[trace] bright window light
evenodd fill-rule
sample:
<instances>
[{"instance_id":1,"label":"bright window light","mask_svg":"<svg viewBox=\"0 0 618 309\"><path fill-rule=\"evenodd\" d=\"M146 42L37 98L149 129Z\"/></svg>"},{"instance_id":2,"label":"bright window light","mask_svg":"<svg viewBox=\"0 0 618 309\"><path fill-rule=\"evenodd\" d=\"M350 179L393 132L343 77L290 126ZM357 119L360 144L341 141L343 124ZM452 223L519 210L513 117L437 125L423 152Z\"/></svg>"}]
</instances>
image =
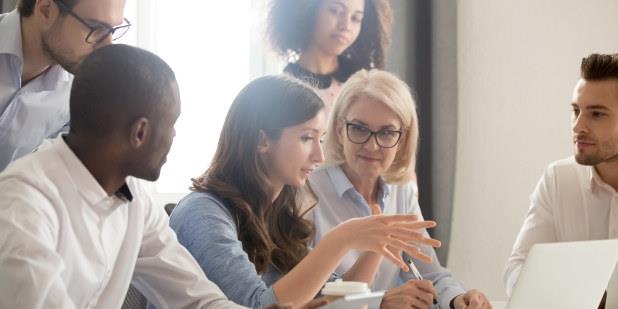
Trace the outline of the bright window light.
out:
<instances>
[{"instance_id":1,"label":"bright window light","mask_svg":"<svg viewBox=\"0 0 618 309\"><path fill-rule=\"evenodd\" d=\"M199 176L208 167L216 149L221 128L230 105L236 95L251 79L263 74L280 72L281 67L268 52L263 40L264 8L265 0L255 1L248 0L214 1L128 0L125 15L134 25L129 33L117 42L140 46L154 52L164 59L174 69L179 84L182 104L181 116L176 124L176 138L156 185L157 193L170 196L186 193L191 184L190 179Z\"/></svg>"}]
</instances>

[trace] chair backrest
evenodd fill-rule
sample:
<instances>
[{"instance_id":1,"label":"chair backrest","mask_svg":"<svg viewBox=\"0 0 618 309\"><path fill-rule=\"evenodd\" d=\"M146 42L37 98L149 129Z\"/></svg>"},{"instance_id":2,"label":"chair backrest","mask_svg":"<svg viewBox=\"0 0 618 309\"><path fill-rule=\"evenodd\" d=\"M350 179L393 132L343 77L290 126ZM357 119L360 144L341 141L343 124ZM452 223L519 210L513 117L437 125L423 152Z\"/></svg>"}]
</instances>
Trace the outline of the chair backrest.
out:
<instances>
[{"instance_id":1,"label":"chair backrest","mask_svg":"<svg viewBox=\"0 0 618 309\"><path fill-rule=\"evenodd\" d=\"M147 299L132 285L131 285L128 291L121 309L146 309L147 307Z\"/></svg>"},{"instance_id":2,"label":"chair backrest","mask_svg":"<svg viewBox=\"0 0 618 309\"><path fill-rule=\"evenodd\" d=\"M176 203L169 203L164 206L164 208L165 210L168 215L172 215L171 214L176 205Z\"/></svg>"}]
</instances>

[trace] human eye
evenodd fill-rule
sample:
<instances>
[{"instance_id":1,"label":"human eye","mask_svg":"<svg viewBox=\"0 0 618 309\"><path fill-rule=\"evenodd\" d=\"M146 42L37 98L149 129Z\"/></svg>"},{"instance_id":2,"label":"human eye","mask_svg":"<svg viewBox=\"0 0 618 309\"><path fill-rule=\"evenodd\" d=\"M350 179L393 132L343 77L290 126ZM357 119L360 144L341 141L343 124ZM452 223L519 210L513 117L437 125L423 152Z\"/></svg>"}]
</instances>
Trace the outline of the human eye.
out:
<instances>
[{"instance_id":1,"label":"human eye","mask_svg":"<svg viewBox=\"0 0 618 309\"><path fill-rule=\"evenodd\" d=\"M312 134L305 134L301 136L301 141L303 142L307 142L315 140L317 138Z\"/></svg>"},{"instance_id":2,"label":"human eye","mask_svg":"<svg viewBox=\"0 0 618 309\"><path fill-rule=\"evenodd\" d=\"M363 18L363 14L359 14L361 13L357 14L354 14L352 17L352 22L357 23L362 23Z\"/></svg>"},{"instance_id":3,"label":"human eye","mask_svg":"<svg viewBox=\"0 0 618 309\"><path fill-rule=\"evenodd\" d=\"M576 107L572 107L572 112L574 117L580 116L579 115L580 111L579 108Z\"/></svg>"},{"instance_id":4,"label":"human eye","mask_svg":"<svg viewBox=\"0 0 618 309\"><path fill-rule=\"evenodd\" d=\"M365 132L369 130L368 128L362 125L356 124L352 124L354 123L350 124L351 128L354 130L358 131Z\"/></svg>"},{"instance_id":5,"label":"human eye","mask_svg":"<svg viewBox=\"0 0 618 309\"><path fill-rule=\"evenodd\" d=\"M352 124L351 123L350 128L354 133L365 134L369 132L369 130L368 128L361 125L356 124Z\"/></svg>"},{"instance_id":6,"label":"human eye","mask_svg":"<svg viewBox=\"0 0 618 309\"><path fill-rule=\"evenodd\" d=\"M378 134L380 138L391 139L396 137L399 132L397 131L392 130L388 130L384 129L386 130L381 130Z\"/></svg>"},{"instance_id":7,"label":"human eye","mask_svg":"<svg viewBox=\"0 0 618 309\"><path fill-rule=\"evenodd\" d=\"M604 117L606 114L602 112L596 111L594 111L590 114L592 114L592 117L597 119L600 118Z\"/></svg>"},{"instance_id":8,"label":"human eye","mask_svg":"<svg viewBox=\"0 0 618 309\"><path fill-rule=\"evenodd\" d=\"M325 142L325 134L322 134L319 139L319 143L322 144Z\"/></svg>"},{"instance_id":9,"label":"human eye","mask_svg":"<svg viewBox=\"0 0 618 309\"><path fill-rule=\"evenodd\" d=\"M336 5L330 5L327 9L329 13L336 16L340 14L341 9Z\"/></svg>"},{"instance_id":10,"label":"human eye","mask_svg":"<svg viewBox=\"0 0 618 309\"><path fill-rule=\"evenodd\" d=\"M99 25L95 26L91 28L90 40L94 41L98 41L97 42L105 37L110 34L110 28L105 26Z\"/></svg>"}]
</instances>

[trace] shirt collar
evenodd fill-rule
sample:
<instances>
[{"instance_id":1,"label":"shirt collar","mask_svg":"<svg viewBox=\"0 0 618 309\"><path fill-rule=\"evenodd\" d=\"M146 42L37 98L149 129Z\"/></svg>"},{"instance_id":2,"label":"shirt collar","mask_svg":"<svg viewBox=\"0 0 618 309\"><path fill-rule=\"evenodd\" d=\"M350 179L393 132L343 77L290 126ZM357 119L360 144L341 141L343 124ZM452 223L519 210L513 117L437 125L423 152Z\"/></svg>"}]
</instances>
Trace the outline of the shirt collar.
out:
<instances>
[{"instance_id":1,"label":"shirt collar","mask_svg":"<svg viewBox=\"0 0 618 309\"><path fill-rule=\"evenodd\" d=\"M96 205L110 198L105 191L90 172L83 164L81 161L69 147L64 140L63 135L55 139L53 143L56 150L65 163L68 172L80 194L86 199L89 204ZM126 182L116 191L115 196L130 202L133 200L133 196Z\"/></svg>"},{"instance_id":2,"label":"shirt collar","mask_svg":"<svg viewBox=\"0 0 618 309\"><path fill-rule=\"evenodd\" d=\"M326 167L326 171L331 180L334 185L335 190L339 198L342 198L344 194L350 190L355 190L353 185L343 171L340 165ZM378 180L378 200L382 204L382 200L389 195L390 190L388 185L385 182L381 176Z\"/></svg>"},{"instance_id":3,"label":"shirt collar","mask_svg":"<svg viewBox=\"0 0 618 309\"><path fill-rule=\"evenodd\" d=\"M19 79L20 81L23 68L22 31L21 33L21 19L17 9L5 15L0 21L0 54L8 54L16 57L19 61ZM61 66L56 64L51 66L40 78L42 78L42 90L55 90L60 87L60 83L71 82L73 77L70 73L64 70Z\"/></svg>"},{"instance_id":4,"label":"shirt collar","mask_svg":"<svg viewBox=\"0 0 618 309\"><path fill-rule=\"evenodd\" d=\"M614 190L610 185L603 181L603 180L594 166L588 166L590 173L590 189L593 193L596 192L601 189L611 191L613 192Z\"/></svg>"},{"instance_id":5,"label":"shirt collar","mask_svg":"<svg viewBox=\"0 0 618 309\"><path fill-rule=\"evenodd\" d=\"M336 165L337 166L332 166L326 167L326 171L331 180L333 184L338 197L342 198L345 193L346 192L351 189L354 189L353 185L347 177L340 166Z\"/></svg>"},{"instance_id":6,"label":"shirt collar","mask_svg":"<svg viewBox=\"0 0 618 309\"><path fill-rule=\"evenodd\" d=\"M0 21L0 54L10 54L18 57L23 63L21 28L20 16L17 10L15 10L5 15Z\"/></svg>"}]
</instances>

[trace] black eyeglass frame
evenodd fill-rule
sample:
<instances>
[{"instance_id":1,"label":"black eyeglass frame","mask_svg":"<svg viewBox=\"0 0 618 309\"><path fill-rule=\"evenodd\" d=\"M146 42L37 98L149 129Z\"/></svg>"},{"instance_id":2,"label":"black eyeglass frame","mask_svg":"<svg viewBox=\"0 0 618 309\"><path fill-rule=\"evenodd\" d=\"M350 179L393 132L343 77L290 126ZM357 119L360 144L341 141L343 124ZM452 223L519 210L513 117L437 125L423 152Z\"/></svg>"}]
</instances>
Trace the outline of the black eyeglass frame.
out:
<instances>
[{"instance_id":1,"label":"black eyeglass frame","mask_svg":"<svg viewBox=\"0 0 618 309\"><path fill-rule=\"evenodd\" d=\"M75 13L68 6L68 5L61 0L54 0L57 4L60 10L67 13L73 17L81 23L91 31L88 34L85 39L85 42L89 44L97 44L101 42L111 35L112 37L112 42L124 36L128 30L132 25L128 19L124 18L124 24L115 27L99 26L93 26ZM90 41L91 36L97 31L99 31L102 29L106 29L106 33L99 38L98 40ZM123 30L119 36L115 37L112 35L119 30Z\"/></svg>"},{"instance_id":2,"label":"black eyeglass frame","mask_svg":"<svg viewBox=\"0 0 618 309\"><path fill-rule=\"evenodd\" d=\"M364 144L368 142L371 138L373 136L375 140L377 145L383 148L392 148L396 146L400 141L405 129L403 128L399 130L382 129L377 131L374 131L363 125L356 123L349 122L344 120L346 127L346 134L349 141L355 144ZM370 133L365 140L361 142L352 140L349 133L350 127L360 127L365 129L370 132ZM397 139L392 146L385 146L381 144L378 138L377 134L386 131L393 133L398 133Z\"/></svg>"}]
</instances>

